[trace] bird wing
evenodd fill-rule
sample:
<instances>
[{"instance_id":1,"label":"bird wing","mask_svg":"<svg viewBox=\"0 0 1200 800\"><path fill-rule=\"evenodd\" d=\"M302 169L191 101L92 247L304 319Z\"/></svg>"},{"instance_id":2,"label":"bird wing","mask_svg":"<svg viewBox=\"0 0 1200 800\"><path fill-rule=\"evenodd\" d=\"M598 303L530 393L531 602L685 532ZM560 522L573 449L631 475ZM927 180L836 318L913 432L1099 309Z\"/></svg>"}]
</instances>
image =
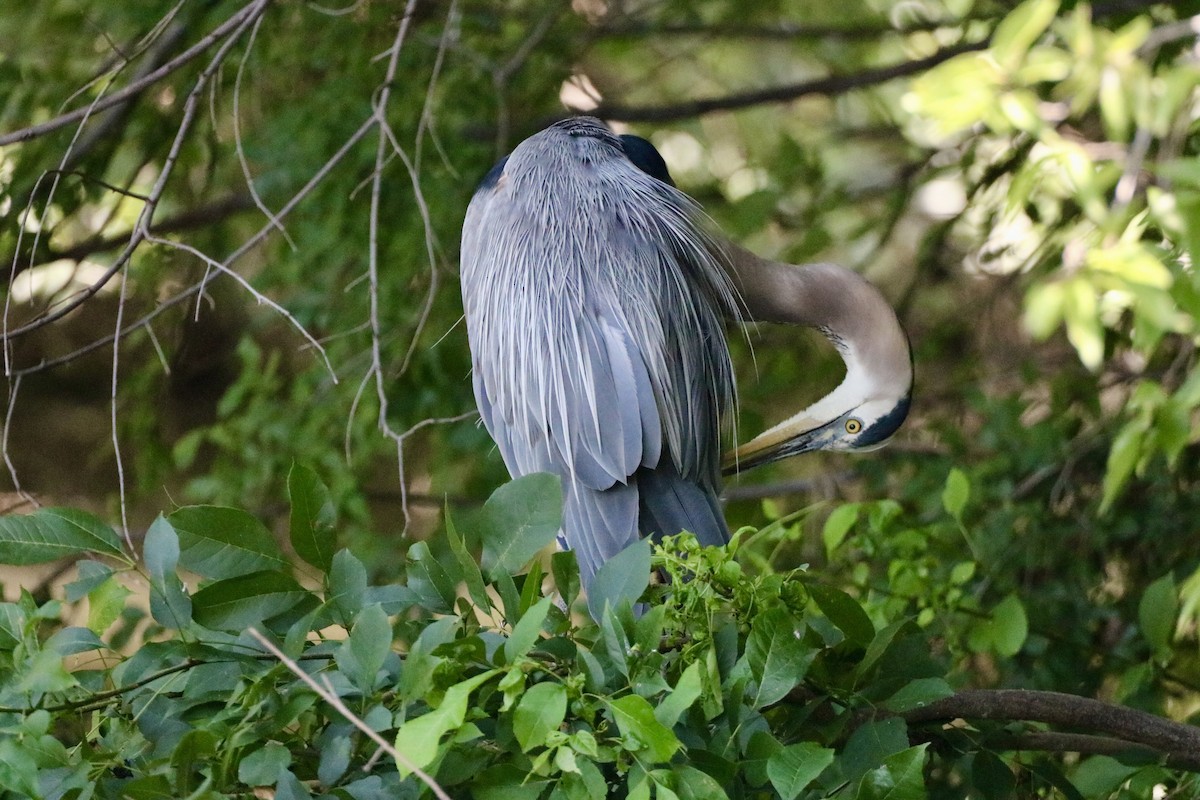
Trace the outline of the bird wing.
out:
<instances>
[{"instance_id":1,"label":"bird wing","mask_svg":"<svg viewBox=\"0 0 1200 800\"><path fill-rule=\"evenodd\" d=\"M462 245L462 287L472 354L474 388L482 418L514 477L541 470L556 473L564 479L564 535L577 554L586 582L599 566L642 535L692 530L714 544L728 536L716 500L720 416L733 387L718 309L708 295L706 268L720 268L687 260L705 257L703 247L682 248L675 228L653 230L630 209L595 209L571 209L545 202L548 212L514 202L512 193L519 190L500 179L477 193L468 210ZM645 191L665 194L651 199L663 204L678 201L673 189L655 181ZM677 209L679 226L687 225L685 209ZM652 181L630 166L635 180Z\"/></svg>"}]
</instances>

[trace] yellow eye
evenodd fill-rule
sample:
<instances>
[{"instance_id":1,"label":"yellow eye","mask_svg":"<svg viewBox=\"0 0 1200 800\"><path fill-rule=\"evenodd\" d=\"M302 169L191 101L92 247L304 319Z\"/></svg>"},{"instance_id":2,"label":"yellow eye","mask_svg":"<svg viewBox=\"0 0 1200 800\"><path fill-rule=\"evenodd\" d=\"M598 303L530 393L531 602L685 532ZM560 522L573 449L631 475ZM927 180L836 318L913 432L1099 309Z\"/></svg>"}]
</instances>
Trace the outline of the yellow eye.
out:
<instances>
[{"instance_id":1,"label":"yellow eye","mask_svg":"<svg viewBox=\"0 0 1200 800\"><path fill-rule=\"evenodd\" d=\"M845 423L845 429L848 434L858 434L862 429L862 422L856 418L850 418Z\"/></svg>"}]
</instances>

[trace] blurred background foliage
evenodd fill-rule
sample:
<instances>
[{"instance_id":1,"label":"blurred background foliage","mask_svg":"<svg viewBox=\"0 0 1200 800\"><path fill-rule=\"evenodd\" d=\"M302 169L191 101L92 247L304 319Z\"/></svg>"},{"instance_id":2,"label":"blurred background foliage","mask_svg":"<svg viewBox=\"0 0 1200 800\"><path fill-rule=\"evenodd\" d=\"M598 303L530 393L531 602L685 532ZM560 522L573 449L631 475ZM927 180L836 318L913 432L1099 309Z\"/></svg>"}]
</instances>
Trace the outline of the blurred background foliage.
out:
<instances>
[{"instance_id":1,"label":"blurred background foliage","mask_svg":"<svg viewBox=\"0 0 1200 800\"><path fill-rule=\"evenodd\" d=\"M11 269L4 300L8 483L46 504L71 504L117 514L116 428L134 537L162 509L185 503L233 504L278 522L290 464L308 464L332 487L349 544L380 577L395 574L407 542L437 530L442 506L472 508L506 477L498 454L474 418L425 425L472 411L469 358L455 273L461 219L478 178L518 141L571 109L592 112L656 143L678 181L732 238L774 259L837 261L864 272L894 301L915 345L917 384L912 416L892 446L871 456L815 455L746 475L729 486L729 523L771 527L756 561L782 570L806 562L862 600L878 625L910 614L947 650L963 684L1049 688L1104 697L1184 719L1197 710L1200 603L1200 375L1195 351L1200 305L1200 145L1196 132L1200 3L939 0L739 3L732 0L463 0L402 4L361 0L334 8L318 3L273 3L237 40L200 95L150 228L221 262L263 228L269 233L229 265L321 342L331 368L288 320L224 276L196 292L209 264L178 248L142 241L117 276L63 318L21 333L101 279L120 256L179 132L187 99L215 47L91 120L0 146L0 249ZM0 9L0 135L38 124L139 80L249 5L225 0L123 3L56 0ZM729 333L740 377L739 439L826 393L841 377L838 357L815 333L765 326ZM386 157L377 213L378 289L368 279L377 130L368 127L397 30L407 30L385 113L400 154ZM387 414L374 391L372 289ZM112 346L87 346L153 313L121 339L115 380ZM300 190L345 143L350 148L296 204Z\"/></svg>"}]
</instances>

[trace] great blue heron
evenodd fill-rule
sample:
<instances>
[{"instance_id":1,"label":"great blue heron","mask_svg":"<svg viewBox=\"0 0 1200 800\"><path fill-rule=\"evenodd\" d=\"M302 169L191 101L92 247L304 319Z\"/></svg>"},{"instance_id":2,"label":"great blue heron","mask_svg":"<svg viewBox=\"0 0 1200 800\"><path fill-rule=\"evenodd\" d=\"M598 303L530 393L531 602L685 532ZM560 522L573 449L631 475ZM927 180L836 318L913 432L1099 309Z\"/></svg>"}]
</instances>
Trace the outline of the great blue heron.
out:
<instances>
[{"instance_id":1,"label":"great blue heron","mask_svg":"<svg viewBox=\"0 0 1200 800\"><path fill-rule=\"evenodd\" d=\"M556 123L522 142L486 176L469 205L462 232L461 277L476 396L482 419L513 477L543 470L560 475L564 490L563 540L576 552L585 588L601 564L643 536L692 531L702 544L724 544L729 535L718 500L721 466L720 427L736 391L722 319L791 323L817 328L837 347L848 369L844 381L824 399L737 449L726 460L727 473L816 449L853 450L880 446L907 415L912 376L909 342L890 306L873 286L851 271L828 265L791 266L765 260L713 236L697 205L673 185L662 157L646 139L616 135L598 119L578 117Z\"/></svg>"}]
</instances>

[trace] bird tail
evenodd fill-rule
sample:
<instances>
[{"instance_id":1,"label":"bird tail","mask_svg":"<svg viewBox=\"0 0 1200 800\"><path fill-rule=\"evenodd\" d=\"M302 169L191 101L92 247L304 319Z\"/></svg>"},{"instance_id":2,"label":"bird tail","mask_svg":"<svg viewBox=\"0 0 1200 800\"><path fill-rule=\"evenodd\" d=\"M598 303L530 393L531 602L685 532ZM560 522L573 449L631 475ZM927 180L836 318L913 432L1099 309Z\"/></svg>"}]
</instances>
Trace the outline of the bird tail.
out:
<instances>
[{"instance_id":1,"label":"bird tail","mask_svg":"<svg viewBox=\"0 0 1200 800\"><path fill-rule=\"evenodd\" d=\"M636 475L639 492L639 528L642 535L657 538L667 535L674 535L684 530L691 531L702 545L722 545L729 541L730 535L714 489L683 478L667 457L657 467L640 469Z\"/></svg>"},{"instance_id":2,"label":"bird tail","mask_svg":"<svg viewBox=\"0 0 1200 800\"><path fill-rule=\"evenodd\" d=\"M683 478L667 458L657 467L639 469L627 484L617 484L605 490L592 489L576 481L564 480L564 512L562 538L565 545L576 553L582 584L586 592L599 568L627 547L648 536L656 539L685 530L692 532L702 545L720 545L729 541L729 532L714 490Z\"/></svg>"}]
</instances>

